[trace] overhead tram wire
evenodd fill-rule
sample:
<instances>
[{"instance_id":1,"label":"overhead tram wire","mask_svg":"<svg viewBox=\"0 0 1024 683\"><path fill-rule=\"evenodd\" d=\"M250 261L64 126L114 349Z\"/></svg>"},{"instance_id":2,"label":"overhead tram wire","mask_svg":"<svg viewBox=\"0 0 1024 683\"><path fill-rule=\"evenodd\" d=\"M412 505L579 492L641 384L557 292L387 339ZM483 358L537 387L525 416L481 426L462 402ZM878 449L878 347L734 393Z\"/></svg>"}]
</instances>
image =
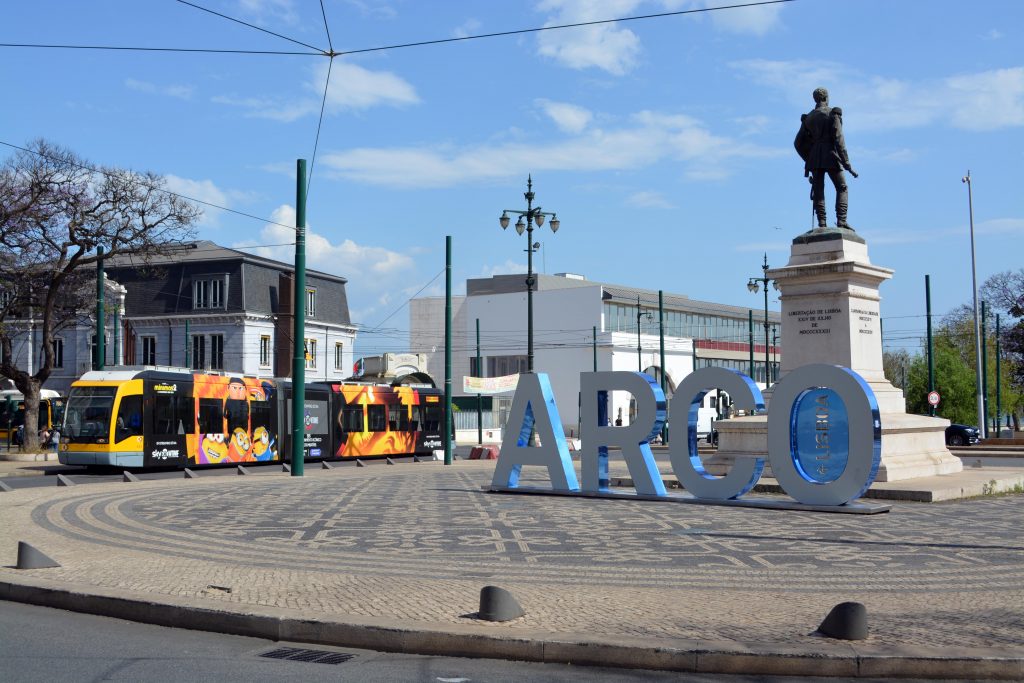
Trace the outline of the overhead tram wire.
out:
<instances>
[{"instance_id":1,"label":"overhead tram wire","mask_svg":"<svg viewBox=\"0 0 1024 683\"><path fill-rule=\"evenodd\" d=\"M464 36L396 44L367 48L338 51L294 52L284 51L187 48L174 48L53 44L0 43L0 47L20 48L68 49L118 50L125 51L148 51L241 54L294 55L335 57L373 52L450 43L526 34L539 32L659 18L789 3L798 0L763 0L763 1L631 16L610 19L589 21Z\"/></svg>"},{"instance_id":2,"label":"overhead tram wire","mask_svg":"<svg viewBox=\"0 0 1024 683\"><path fill-rule=\"evenodd\" d=\"M323 53L322 49L317 47L261 27L244 21L185 0L175 0L180 3L225 19L288 41L307 48Z\"/></svg>"}]
</instances>

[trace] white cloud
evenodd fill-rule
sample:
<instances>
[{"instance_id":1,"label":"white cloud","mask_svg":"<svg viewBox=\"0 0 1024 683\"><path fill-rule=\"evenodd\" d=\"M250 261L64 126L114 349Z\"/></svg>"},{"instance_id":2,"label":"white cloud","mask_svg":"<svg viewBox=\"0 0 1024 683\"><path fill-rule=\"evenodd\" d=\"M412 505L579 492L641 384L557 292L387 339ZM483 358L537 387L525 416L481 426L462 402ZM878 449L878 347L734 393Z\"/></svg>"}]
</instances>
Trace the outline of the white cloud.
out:
<instances>
[{"instance_id":1,"label":"white cloud","mask_svg":"<svg viewBox=\"0 0 1024 683\"><path fill-rule=\"evenodd\" d=\"M691 162L695 168L722 169L725 162L735 158L761 158L778 156L789 151L760 147L713 134L698 120L688 116L645 111L633 115L627 125L616 129L591 128L579 136L571 136L561 142L488 144L458 149L443 147L365 148L324 154L322 163L332 176L371 184L398 187L443 187L514 177L541 170L588 172L642 168L664 160Z\"/></svg>"},{"instance_id":2,"label":"white cloud","mask_svg":"<svg viewBox=\"0 0 1024 683\"><path fill-rule=\"evenodd\" d=\"M237 0L238 9L245 16L258 22L275 23L283 22L290 25L298 23L298 14L296 13L293 0Z\"/></svg>"},{"instance_id":3,"label":"white cloud","mask_svg":"<svg viewBox=\"0 0 1024 683\"><path fill-rule=\"evenodd\" d=\"M783 93L797 106L808 110L814 105L810 95L814 88L825 85L831 90L831 104L844 107L844 121L848 127L880 130L919 127L940 122L966 130L983 131L1024 125L1024 67L1014 67L915 82L865 74L834 62L748 60L731 63L733 68L750 80Z\"/></svg>"},{"instance_id":4,"label":"white cloud","mask_svg":"<svg viewBox=\"0 0 1024 683\"><path fill-rule=\"evenodd\" d=\"M1013 234L1024 235L1024 219L1020 218L1003 218L999 219L992 219L979 222L976 226L978 234Z\"/></svg>"},{"instance_id":5,"label":"white cloud","mask_svg":"<svg viewBox=\"0 0 1024 683\"><path fill-rule=\"evenodd\" d=\"M993 28L983 35L983 39L992 41L1001 39L1005 35L1000 31Z\"/></svg>"},{"instance_id":6,"label":"white cloud","mask_svg":"<svg viewBox=\"0 0 1024 683\"><path fill-rule=\"evenodd\" d=\"M148 82L129 78L124 80L124 85L129 89L144 93L162 95L184 100L190 99L194 91L193 86L181 85L158 85Z\"/></svg>"},{"instance_id":7,"label":"white cloud","mask_svg":"<svg viewBox=\"0 0 1024 683\"><path fill-rule=\"evenodd\" d=\"M335 114L345 111L362 110L381 105L400 106L415 104L420 101L413 86L399 76L387 71L373 71L353 63L335 59L332 69L325 107L326 114ZM303 85L310 95L286 102L271 98L223 96L212 97L212 102L249 109L248 116L290 122L309 115L315 115L320 111L322 94L327 77L328 65L324 63L315 66L310 80Z\"/></svg>"},{"instance_id":8,"label":"white cloud","mask_svg":"<svg viewBox=\"0 0 1024 683\"><path fill-rule=\"evenodd\" d=\"M503 275L523 273L527 272L527 264L517 262L510 259L503 263L494 265L486 265L481 268L481 275L484 277L493 277L497 275Z\"/></svg>"},{"instance_id":9,"label":"white cloud","mask_svg":"<svg viewBox=\"0 0 1024 683\"><path fill-rule=\"evenodd\" d=\"M482 23L474 17L466 20L463 24L455 28L452 34L455 37L460 38L464 38L476 33L480 30Z\"/></svg>"},{"instance_id":10,"label":"white cloud","mask_svg":"<svg viewBox=\"0 0 1024 683\"><path fill-rule=\"evenodd\" d=\"M592 118L591 112L583 107L567 103L555 102L544 99L539 99L534 102L549 116L562 131L575 134L581 133L587 126Z\"/></svg>"},{"instance_id":11,"label":"white cloud","mask_svg":"<svg viewBox=\"0 0 1024 683\"><path fill-rule=\"evenodd\" d=\"M781 26L780 16L782 9L782 5L763 5L751 7L727 9L710 13L713 24L718 28L731 33L754 35L763 35ZM704 0L703 6L715 6L720 3L714 3Z\"/></svg>"},{"instance_id":12,"label":"white cloud","mask_svg":"<svg viewBox=\"0 0 1024 683\"><path fill-rule=\"evenodd\" d=\"M623 75L635 66L640 49L640 40L631 30L623 28L616 24L603 24L539 33L537 39L540 53L574 69L598 68L615 75ZM549 26L610 19L629 15L641 4L641 0L544 0L537 5L537 11L554 13L544 25Z\"/></svg>"},{"instance_id":13,"label":"white cloud","mask_svg":"<svg viewBox=\"0 0 1024 683\"><path fill-rule=\"evenodd\" d=\"M184 178L173 175L165 175L166 189L172 192L215 205L231 209L229 195L230 193L219 188L210 180L196 180ZM215 227L219 225L219 216L222 212L215 208L201 204L199 208L203 212L198 224L206 226Z\"/></svg>"},{"instance_id":14,"label":"white cloud","mask_svg":"<svg viewBox=\"0 0 1024 683\"><path fill-rule=\"evenodd\" d=\"M347 4L358 9L363 16L368 16L379 19L393 19L398 16L397 12L390 4L387 0L344 0Z\"/></svg>"},{"instance_id":15,"label":"white cloud","mask_svg":"<svg viewBox=\"0 0 1024 683\"><path fill-rule=\"evenodd\" d=\"M626 203L630 205L642 208L653 208L672 209L677 207L672 203L659 192L651 191L639 191L631 195L626 199Z\"/></svg>"},{"instance_id":16,"label":"white cloud","mask_svg":"<svg viewBox=\"0 0 1024 683\"><path fill-rule=\"evenodd\" d=\"M381 247L359 245L349 238L335 244L327 237L313 230L307 224L306 239L307 264L310 268L347 277L357 288L382 290L393 283L393 279L414 270L414 261L410 256ZM257 240L238 243L235 247L255 247L252 253L286 262L294 261L295 230L286 226L295 225L295 208L289 205L282 205L271 214L272 223L267 223L261 231ZM259 246L255 245L284 245L280 246Z\"/></svg>"}]
</instances>

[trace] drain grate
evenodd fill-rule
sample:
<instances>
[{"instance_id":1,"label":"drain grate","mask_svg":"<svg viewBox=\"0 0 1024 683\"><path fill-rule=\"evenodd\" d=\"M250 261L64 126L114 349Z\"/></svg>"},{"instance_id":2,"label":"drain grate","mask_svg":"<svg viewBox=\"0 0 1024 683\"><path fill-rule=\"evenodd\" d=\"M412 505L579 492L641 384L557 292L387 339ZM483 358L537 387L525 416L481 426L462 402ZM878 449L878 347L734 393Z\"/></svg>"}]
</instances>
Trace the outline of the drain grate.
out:
<instances>
[{"instance_id":1,"label":"drain grate","mask_svg":"<svg viewBox=\"0 0 1024 683\"><path fill-rule=\"evenodd\" d=\"M266 658L336 665L352 659L356 655L345 653L299 648L286 647L277 649L258 655Z\"/></svg>"}]
</instances>

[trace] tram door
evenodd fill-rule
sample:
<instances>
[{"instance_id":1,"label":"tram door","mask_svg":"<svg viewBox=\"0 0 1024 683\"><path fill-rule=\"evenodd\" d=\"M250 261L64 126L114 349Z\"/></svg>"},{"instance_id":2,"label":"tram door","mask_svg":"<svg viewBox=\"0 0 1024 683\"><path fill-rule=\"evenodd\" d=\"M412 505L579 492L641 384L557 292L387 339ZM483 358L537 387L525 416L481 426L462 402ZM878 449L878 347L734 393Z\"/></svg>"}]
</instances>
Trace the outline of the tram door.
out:
<instances>
[{"instance_id":1,"label":"tram door","mask_svg":"<svg viewBox=\"0 0 1024 683\"><path fill-rule=\"evenodd\" d=\"M144 466L188 466L187 438L194 428L194 402L191 383L180 381L158 381L148 380L144 382L143 394L144 408L143 412Z\"/></svg>"},{"instance_id":2,"label":"tram door","mask_svg":"<svg viewBox=\"0 0 1024 683\"><path fill-rule=\"evenodd\" d=\"M330 392L327 388L306 386L302 431L303 437L303 450L305 459L318 459L332 456L330 434L331 428L330 405ZM280 456L283 462L291 462L293 428L292 413L293 390L290 385L285 388L284 415L281 423L287 426L282 440L287 451Z\"/></svg>"}]
</instances>

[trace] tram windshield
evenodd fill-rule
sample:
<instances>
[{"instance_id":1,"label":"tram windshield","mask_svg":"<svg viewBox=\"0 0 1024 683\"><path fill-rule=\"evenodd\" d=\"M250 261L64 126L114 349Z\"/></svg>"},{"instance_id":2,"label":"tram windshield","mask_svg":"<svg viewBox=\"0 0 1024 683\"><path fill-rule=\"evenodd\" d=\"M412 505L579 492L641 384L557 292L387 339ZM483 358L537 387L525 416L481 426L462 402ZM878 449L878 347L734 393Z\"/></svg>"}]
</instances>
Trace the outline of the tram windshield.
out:
<instances>
[{"instance_id":1,"label":"tram windshield","mask_svg":"<svg viewBox=\"0 0 1024 683\"><path fill-rule=\"evenodd\" d=\"M62 436L72 442L87 443L105 443L109 436L111 416L116 387L73 387L66 404Z\"/></svg>"}]
</instances>

